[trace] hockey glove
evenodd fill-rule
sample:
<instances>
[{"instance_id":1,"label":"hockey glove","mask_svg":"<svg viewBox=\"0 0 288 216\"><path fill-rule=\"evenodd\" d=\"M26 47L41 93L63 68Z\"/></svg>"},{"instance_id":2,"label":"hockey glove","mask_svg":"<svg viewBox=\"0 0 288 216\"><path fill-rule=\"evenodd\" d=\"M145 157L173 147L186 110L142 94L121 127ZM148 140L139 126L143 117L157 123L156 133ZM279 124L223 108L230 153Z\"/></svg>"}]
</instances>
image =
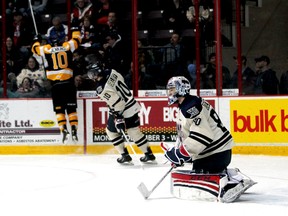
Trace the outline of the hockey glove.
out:
<instances>
[{"instance_id":1,"label":"hockey glove","mask_svg":"<svg viewBox=\"0 0 288 216\"><path fill-rule=\"evenodd\" d=\"M70 27L71 32L78 31L80 30L80 23L78 18L73 18L72 22L71 23L71 29Z\"/></svg>"},{"instance_id":2,"label":"hockey glove","mask_svg":"<svg viewBox=\"0 0 288 216\"><path fill-rule=\"evenodd\" d=\"M39 34L38 34L34 36L33 41L34 43L37 42L41 43L42 41L42 36Z\"/></svg>"},{"instance_id":3,"label":"hockey glove","mask_svg":"<svg viewBox=\"0 0 288 216\"><path fill-rule=\"evenodd\" d=\"M173 147L167 150L164 155L172 164L173 167L177 167L181 166L186 162L192 161L190 156L187 152L185 148L184 148L182 144L179 148Z\"/></svg>"},{"instance_id":4,"label":"hockey glove","mask_svg":"<svg viewBox=\"0 0 288 216\"><path fill-rule=\"evenodd\" d=\"M126 129L125 125L125 121L123 117L121 118L115 118L115 125L116 129L118 132L125 131L125 127Z\"/></svg>"}]
</instances>

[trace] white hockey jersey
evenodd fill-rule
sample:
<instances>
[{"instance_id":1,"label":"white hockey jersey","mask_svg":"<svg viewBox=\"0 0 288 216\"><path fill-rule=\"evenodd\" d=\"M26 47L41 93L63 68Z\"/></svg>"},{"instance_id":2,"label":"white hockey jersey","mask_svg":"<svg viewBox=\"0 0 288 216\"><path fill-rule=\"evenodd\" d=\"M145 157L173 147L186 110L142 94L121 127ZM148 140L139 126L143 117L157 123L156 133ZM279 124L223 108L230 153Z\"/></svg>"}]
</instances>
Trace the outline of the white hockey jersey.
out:
<instances>
[{"instance_id":1,"label":"white hockey jersey","mask_svg":"<svg viewBox=\"0 0 288 216\"><path fill-rule=\"evenodd\" d=\"M230 133L227 129L222 123L218 115L212 106L208 102L201 98L196 96L188 95L183 102L179 105L179 109L177 121L177 130L180 141L192 158L194 160L207 157L208 156L220 152L231 149L234 144L232 137Z\"/></svg>"},{"instance_id":2,"label":"white hockey jersey","mask_svg":"<svg viewBox=\"0 0 288 216\"><path fill-rule=\"evenodd\" d=\"M141 107L139 103L135 100L131 92L131 91L125 83L124 80L123 76L115 70L111 69L113 70L108 69L103 72L104 73L104 77L97 85L96 90L97 94L102 100L106 102L110 110L113 111L118 112L124 116L124 118L128 118L131 117L140 111Z\"/></svg>"}]
</instances>

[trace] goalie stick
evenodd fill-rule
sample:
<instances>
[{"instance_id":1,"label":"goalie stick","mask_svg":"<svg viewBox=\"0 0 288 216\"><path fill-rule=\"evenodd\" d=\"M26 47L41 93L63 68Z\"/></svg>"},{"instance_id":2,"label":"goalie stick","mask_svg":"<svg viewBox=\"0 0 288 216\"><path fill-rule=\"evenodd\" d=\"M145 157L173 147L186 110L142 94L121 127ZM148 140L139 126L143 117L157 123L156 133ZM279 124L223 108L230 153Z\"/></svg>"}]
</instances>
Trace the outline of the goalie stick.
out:
<instances>
[{"instance_id":1,"label":"goalie stick","mask_svg":"<svg viewBox=\"0 0 288 216\"><path fill-rule=\"evenodd\" d=\"M143 182L140 183L137 188L138 188L138 189L145 199L148 199L149 197L153 192L160 184L167 176L173 169L175 167L171 167L160 180L156 183L154 187L149 191L146 186Z\"/></svg>"}]
</instances>

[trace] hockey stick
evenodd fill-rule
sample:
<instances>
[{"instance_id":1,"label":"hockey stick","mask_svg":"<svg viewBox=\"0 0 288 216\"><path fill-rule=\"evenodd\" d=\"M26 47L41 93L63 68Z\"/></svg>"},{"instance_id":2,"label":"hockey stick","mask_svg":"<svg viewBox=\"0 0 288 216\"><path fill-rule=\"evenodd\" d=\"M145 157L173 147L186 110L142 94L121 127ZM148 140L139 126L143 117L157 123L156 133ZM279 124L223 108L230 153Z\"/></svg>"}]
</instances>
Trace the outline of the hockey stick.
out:
<instances>
[{"instance_id":1,"label":"hockey stick","mask_svg":"<svg viewBox=\"0 0 288 216\"><path fill-rule=\"evenodd\" d=\"M33 22L35 30L36 35L38 35L38 32L35 19L34 14L33 8L32 7L31 0L29 0L29 5L31 13L31 15Z\"/></svg>"},{"instance_id":2,"label":"hockey stick","mask_svg":"<svg viewBox=\"0 0 288 216\"><path fill-rule=\"evenodd\" d=\"M133 154L137 155L132 145L131 143L130 145L130 140L129 142L128 138L123 130L121 130L121 132L125 140L129 145L133 153Z\"/></svg>"},{"instance_id":3,"label":"hockey stick","mask_svg":"<svg viewBox=\"0 0 288 216\"><path fill-rule=\"evenodd\" d=\"M138 156L132 145L129 140L127 136L124 131L125 130L121 130L121 132L126 142L127 143L128 143L134 155L138 157ZM140 163L142 170L144 170L144 167L142 163Z\"/></svg>"},{"instance_id":4,"label":"hockey stick","mask_svg":"<svg viewBox=\"0 0 288 216\"><path fill-rule=\"evenodd\" d=\"M33 22L36 36L37 34L38 36L38 31L34 15L34 12L32 7L31 0L29 0L29 4L31 15ZM45 77L46 77L45 62L45 61L42 55L41 54L41 58L42 60Z\"/></svg>"},{"instance_id":5,"label":"hockey stick","mask_svg":"<svg viewBox=\"0 0 288 216\"><path fill-rule=\"evenodd\" d=\"M167 176L173 169L175 167L171 167L160 180L156 183L154 187L149 191L146 186L142 181L137 188L138 188L138 189L145 199L148 199L149 197L153 192L160 184Z\"/></svg>"}]
</instances>

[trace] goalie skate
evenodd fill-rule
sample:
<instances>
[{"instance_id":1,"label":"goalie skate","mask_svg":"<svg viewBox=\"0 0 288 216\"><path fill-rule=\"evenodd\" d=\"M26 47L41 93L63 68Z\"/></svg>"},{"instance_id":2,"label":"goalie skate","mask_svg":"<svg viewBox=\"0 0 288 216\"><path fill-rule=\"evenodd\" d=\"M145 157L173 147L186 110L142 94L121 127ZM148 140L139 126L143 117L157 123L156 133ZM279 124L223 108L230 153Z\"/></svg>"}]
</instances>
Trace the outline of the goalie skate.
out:
<instances>
[{"instance_id":1,"label":"goalie skate","mask_svg":"<svg viewBox=\"0 0 288 216\"><path fill-rule=\"evenodd\" d=\"M251 187L256 184L258 183L256 182L255 182L251 179L245 179L243 180L244 188L244 192L243 193Z\"/></svg>"},{"instance_id":2,"label":"goalie skate","mask_svg":"<svg viewBox=\"0 0 288 216\"><path fill-rule=\"evenodd\" d=\"M253 180L246 176L237 169L229 169L227 170L228 176L232 182L232 184L229 184L229 181L228 183L223 189L222 193L223 193L219 200L221 202L229 203L234 201L238 199L241 195L245 193L245 191L251 187L255 184L257 183L253 181ZM238 183L233 183L234 180L235 182L235 178L237 182L237 178L239 180ZM231 175L231 170L233 174Z\"/></svg>"},{"instance_id":3,"label":"goalie skate","mask_svg":"<svg viewBox=\"0 0 288 216\"><path fill-rule=\"evenodd\" d=\"M238 199L244 192L244 186L243 182L241 182L239 183L232 188L226 191L225 190L223 191L224 193L219 199L220 202L229 203L230 203Z\"/></svg>"}]
</instances>

